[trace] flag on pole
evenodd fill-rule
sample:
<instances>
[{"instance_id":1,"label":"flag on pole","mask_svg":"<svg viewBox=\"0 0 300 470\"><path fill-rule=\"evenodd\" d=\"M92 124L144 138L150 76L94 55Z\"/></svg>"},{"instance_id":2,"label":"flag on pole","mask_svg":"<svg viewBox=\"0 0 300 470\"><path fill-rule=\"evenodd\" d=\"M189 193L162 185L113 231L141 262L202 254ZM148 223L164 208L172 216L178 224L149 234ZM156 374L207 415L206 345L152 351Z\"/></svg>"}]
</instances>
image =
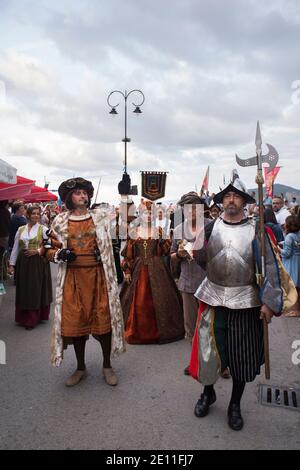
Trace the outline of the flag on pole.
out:
<instances>
[{"instance_id":1,"label":"flag on pole","mask_svg":"<svg viewBox=\"0 0 300 470\"><path fill-rule=\"evenodd\" d=\"M202 183L201 190L201 194L205 193L204 192L204 191L208 191L209 179L209 165L208 167Z\"/></svg>"},{"instance_id":2,"label":"flag on pole","mask_svg":"<svg viewBox=\"0 0 300 470\"><path fill-rule=\"evenodd\" d=\"M270 171L269 171L268 167L265 167L264 169L265 185L266 189L266 193L269 197L273 197L273 185L276 178L281 167L276 166L275 168Z\"/></svg>"},{"instance_id":3,"label":"flag on pole","mask_svg":"<svg viewBox=\"0 0 300 470\"><path fill-rule=\"evenodd\" d=\"M164 197L165 195L166 180L167 176L167 172L145 171L141 171L142 181L142 196L153 201Z\"/></svg>"}]
</instances>

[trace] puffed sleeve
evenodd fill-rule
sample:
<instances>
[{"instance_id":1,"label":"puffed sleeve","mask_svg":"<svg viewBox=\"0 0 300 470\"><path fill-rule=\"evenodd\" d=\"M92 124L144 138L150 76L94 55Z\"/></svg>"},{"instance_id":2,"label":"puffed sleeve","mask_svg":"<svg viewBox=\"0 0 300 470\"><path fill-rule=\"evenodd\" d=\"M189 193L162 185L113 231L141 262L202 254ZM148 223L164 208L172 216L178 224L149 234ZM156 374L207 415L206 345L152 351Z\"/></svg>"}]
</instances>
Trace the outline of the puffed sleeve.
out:
<instances>
[{"instance_id":1,"label":"puffed sleeve","mask_svg":"<svg viewBox=\"0 0 300 470\"><path fill-rule=\"evenodd\" d=\"M20 232L20 227L17 232L15 236L14 243L10 258L9 264L13 266L15 266L19 251Z\"/></svg>"},{"instance_id":2,"label":"puffed sleeve","mask_svg":"<svg viewBox=\"0 0 300 470\"><path fill-rule=\"evenodd\" d=\"M177 253L179 244L179 240L174 237L173 236L170 252L171 254L176 253Z\"/></svg>"},{"instance_id":3,"label":"puffed sleeve","mask_svg":"<svg viewBox=\"0 0 300 470\"><path fill-rule=\"evenodd\" d=\"M135 244L134 240L130 239L128 239L124 248L121 253L121 255L123 259L121 263L121 267L124 273L127 274L131 274L132 272L133 267L135 259L135 253L134 244Z\"/></svg>"},{"instance_id":4,"label":"puffed sleeve","mask_svg":"<svg viewBox=\"0 0 300 470\"><path fill-rule=\"evenodd\" d=\"M45 244L44 247L44 255L47 260L53 262L55 262L55 256L57 252L57 251L61 249L62 245L57 238L54 232L52 230L48 235L48 239L45 247Z\"/></svg>"},{"instance_id":5,"label":"puffed sleeve","mask_svg":"<svg viewBox=\"0 0 300 470\"><path fill-rule=\"evenodd\" d=\"M166 256L170 255L171 244L172 244L171 240L163 230L160 226L158 229L157 235L158 239L157 250L157 255L160 256Z\"/></svg>"},{"instance_id":6,"label":"puffed sleeve","mask_svg":"<svg viewBox=\"0 0 300 470\"><path fill-rule=\"evenodd\" d=\"M293 244L294 242L293 237L288 234L285 239L284 241L283 248L280 253L282 258L289 258L292 256L293 252Z\"/></svg>"}]
</instances>

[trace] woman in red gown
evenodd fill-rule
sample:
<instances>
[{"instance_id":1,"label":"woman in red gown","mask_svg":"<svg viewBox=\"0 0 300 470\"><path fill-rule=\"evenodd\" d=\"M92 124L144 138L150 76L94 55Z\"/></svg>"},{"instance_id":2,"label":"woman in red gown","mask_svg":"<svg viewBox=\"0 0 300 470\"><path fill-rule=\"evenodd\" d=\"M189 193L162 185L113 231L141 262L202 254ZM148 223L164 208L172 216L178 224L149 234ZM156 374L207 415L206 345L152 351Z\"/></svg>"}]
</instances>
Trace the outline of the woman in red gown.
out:
<instances>
[{"instance_id":1,"label":"woman in red gown","mask_svg":"<svg viewBox=\"0 0 300 470\"><path fill-rule=\"evenodd\" d=\"M164 259L170 253L171 240L165 239L162 230L152 226L152 204L147 201L147 209L142 213L140 226L131 234L122 253L123 258L122 267L125 277L125 281L120 296L124 316L125 330L125 339L130 344L142 344L171 342L184 338L182 299L167 264Z\"/></svg>"}]
</instances>

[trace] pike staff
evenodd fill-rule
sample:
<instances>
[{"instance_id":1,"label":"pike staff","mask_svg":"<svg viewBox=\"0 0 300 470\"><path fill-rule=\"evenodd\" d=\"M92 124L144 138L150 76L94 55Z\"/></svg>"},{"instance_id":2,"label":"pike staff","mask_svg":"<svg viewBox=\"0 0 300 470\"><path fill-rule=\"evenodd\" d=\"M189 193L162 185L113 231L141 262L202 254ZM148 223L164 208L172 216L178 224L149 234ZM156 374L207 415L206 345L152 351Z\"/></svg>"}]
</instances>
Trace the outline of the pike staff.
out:
<instances>
[{"instance_id":1,"label":"pike staff","mask_svg":"<svg viewBox=\"0 0 300 470\"><path fill-rule=\"evenodd\" d=\"M265 279L265 235L264 218L263 195L263 187L264 181L262 169L262 163L269 163L269 172L276 167L279 157L278 153L272 145L266 144L269 151L266 155L262 155L262 142L259 122L258 120L257 125L255 142L256 146L256 156L243 160L236 155L236 160L239 165L244 167L257 165L257 169L256 182L258 186L259 212L259 226L260 248L261 268L260 266L259 284L261 289ZM270 379L270 369L269 346L268 325L266 319L263 317L264 346L265 364L265 375L266 379Z\"/></svg>"}]
</instances>

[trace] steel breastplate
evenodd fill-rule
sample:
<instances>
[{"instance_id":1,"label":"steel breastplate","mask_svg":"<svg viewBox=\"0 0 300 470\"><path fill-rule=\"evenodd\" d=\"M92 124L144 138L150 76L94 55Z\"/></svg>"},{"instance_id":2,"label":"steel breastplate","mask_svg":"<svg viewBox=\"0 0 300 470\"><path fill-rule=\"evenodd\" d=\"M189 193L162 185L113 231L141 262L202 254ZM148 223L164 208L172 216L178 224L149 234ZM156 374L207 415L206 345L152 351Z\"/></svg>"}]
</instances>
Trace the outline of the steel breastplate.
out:
<instances>
[{"instance_id":1,"label":"steel breastplate","mask_svg":"<svg viewBox=\"0 0 300 470\"><path fill-rule=\"evenodd\" d=\"M214 283L222 286L231 287L244 286L249 285L255 282L254 259L253 260L252 242L255 236L255 226L250 220L246 223L239 225L231 225L224 223L223 219L218 219L215 224L207 247L208 260L207 267L207 278Z\"/></svg>"},{"instance_id":2,"label":"steel breastplate","mask_svg":"<svg viewBox=\"0 0 300 470\"><path fill-rule=\"evenodd\" d=\"M234 225L226 224L221 218L216 221L207 246L207 276L197 290L195 296L207 304L215 306L221 305L234 309L248 308L260 305L258 290L255 277L255 267L252 246L252 242L255 236L255 226L253 221L251 220L239 225Z\"/></svg>"}]
</instances>

